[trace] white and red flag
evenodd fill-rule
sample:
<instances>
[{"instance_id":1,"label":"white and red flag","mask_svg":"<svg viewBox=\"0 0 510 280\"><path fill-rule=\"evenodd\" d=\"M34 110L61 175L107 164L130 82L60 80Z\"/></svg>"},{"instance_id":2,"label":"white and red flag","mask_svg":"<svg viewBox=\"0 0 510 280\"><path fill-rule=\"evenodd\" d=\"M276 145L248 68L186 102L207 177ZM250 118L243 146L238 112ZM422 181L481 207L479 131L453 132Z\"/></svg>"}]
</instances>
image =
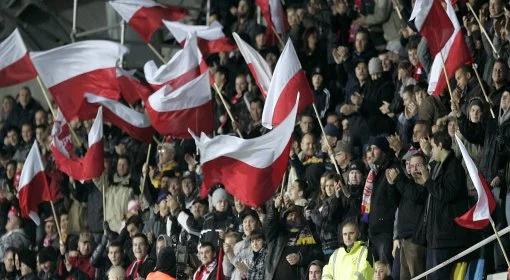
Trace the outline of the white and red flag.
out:
<instances>
[{"instance_id":1,"label":"white and red flag","mask_svg":"<svg viewBox=\"0 0 510 280\"><path fill-rule=\"evenodd\" d=\"M90 93L86 93L84 97L88 103L93 104L96 106L103 106L103 113L104 121L113 124L132 137L140 141L146 142L148 143L152 141L154 131L146 114L142 113L130 108L118 101L106 98L105 97Z\"/></svg>"},{"instance_id":2,"label":"white and red flag","mask_svg":"<svg viewBox=\"0 0 510 280\"><path fill-rule=\"evenodd\" d=\"M196 35L192 34L188 36L183 49L178 51L172 58L170 61L158 68L153 60L148 62L144 65L145 77L150 86L156 91L165 85L174 90L180 87L208 71L208 68L197 45L197 40Z\"/></svg>"},{"instance_id":3,"label":"white and red flag","mask_svg":"<svg viewBox=\"0 0 510 280\"><path fill-rule=\"evenodd\" d=\"M0 87L10 86L31 80L37 77L37 72L33 66L22 38L18 29L15 29L4 41L0 42Z\"/></svg>"},{"instance_id":4,"label":"white and red flag","mask_svg":"<svg viewBox=\"0 0 510 280\"><path fill-rule=\"evenodd\" d=\"M489 223L491 214L494 210L496 206L495 199L485 178L478 170L475 164L470 156L461 140L456 134L455 137L468 171L469 176L473 183L478 195L478 200L476 204L464 214L454 219L456 223L461 226L472 229L484 229Z\"/></svg>"},{"instance_id":5,"label":"white and red flag","mask_svg":"<svg viewBox=\"0 0 510 280\"><path fill-rule=\"evenodd\" d=\"M51 93L55 101L66 119L70 120L77 117L83 120L91 119L95 117L97 110L97 106L92 106L85 101L84 94L88 92L92 92L103 97L116 100L120 99L120 88L117 81L116 68L116 64L120 57L127 52L127 48L117 43L107 41L92 40L88 41L83 41L40 52L31 52L30 55L33 63L40 77Z\"/></svg>"},{"instance_id":6,"label":"white and red flag","mask_svg":"<svg viewBox=\"0 0 510 280\"><path fill-rule=\"evenodd\" d=\"M456 70L462 66L472 62L472 58L466 43L459 23L453 7L450 0L446 0L446 11L443 7L440 0L417 0L410 19L415 21L416 26L420 32L427 40L431 54L435 57L429 73L429 84L428 91L430 94L439 95L445 88L447 84L443 68L443 64L449 79L453 78Z\"/></svg>"},{"instance_id":7,"label":"white and red flag","mask_svg":"<svg viewBox=\"0 0 510 280\"><path fill-rule=\"evenodd\" d=\"M139 34L146 43L150 42L153 33L162 26L162 20L166 20L177 21L185 17L189 13L186 9L174 6L165 6L151 0L117 0L113 1L109 1L109 3L112 7L128 24L132 28Z\"/></svg>"},{"instance_id":8,"label":"white and red flag","mask_svg":"<svg viewBox=\"0 0 510 280\"><path fill-rule=\"evenodd\" d=\"M135 103L140 100L146 100L152 92L152 90L150 86L143 83L134 76L136 70L132 70L128 71L121 68L117 68L117 80L119 84L120 89L122 98L129 104L131 105Z\"/></svg>"},{"instance_id":9,"label":"white and red flag","mask_svg":"<svg viewBox=\"0 0 510 280\"><path fill-rule=\"evenodd\" d=\"M276 32L280 34L285 33L288 28L288 24L284 10L280 0L256 0L256 5L260 7L263 16L269 29L271 29L271 33Z\"/></svg>"},{"instance_id":10,"label":"white and red flag","mask_svg":"<svg viewBox=\"0 0 510 280\"><path fill-rule=\"evenodd\" d=\"M174 21L167 21L163 20L164 24L179 44L183 45L189 34L196 34L198 41L198 45L203 54L206 55L221 52L229 52L237 48L223 32L223 27L219 22L215 21L210 25L188 25Z\"/></svg>"},{"instance_id":11,"label":"white and red flag","mask_svg":"<svg viewBox=\"0 0 510 280\"><path fill-rule=\"evenodd\" d=\"M212 98L208 71L193 80L173 91L167 84L150 96L145 104L149 116L153 127L162 135L169 135L178 138L190 138L190 134L188 133L188 129L195 133L202 133L211 134L214 129L214 119Z\"/></svg>"},{"instance_id":12,"label":"white and red flag","mask_svg":"<svg viewBox=\"0 0 510 280\"><path fill-rule=\"evenodd\" d=\"M292 109L296 101L298 94L301 96L298 109L298 112L302 112L305 108L314 102L313 93L304 71L301 66L296 52L291 41L292 40L288 40L286 45L279 58L274 70L262 114L262 124L264 127L271 128L284 120L288 115Z\"/></svg>"},{"instance_id":13,"label":"white and red flag","mask_svg":"<svg viewBox=\"0 0 510 280\"><path fill-rule=\"evenodd\" d=\"M255 81L261 92L266 97L268 92L271 80L272 74L271 68L265 60L256 50L243 40L242 40L238 34L234 32L233 37L238 46L240 52L245 60L250 71L253 76Z\"/></svg>"},{"instance_id":14,"label":"white and red flag","mask_svg":"<svg viewBox=\"0 0 510 280\"><path fill-rule=\"evenodd\" d=\"M100 177L104 170L103 125L102 107L99 107L96 117L88 135L88 149L85 155L81 158L71 157L68 147L70 139L70 135L66 131L65 127L67 127L65 120L60 112L57 116L57 120L54 124L51 135L52 139L51 149L55 160L56 166L63 172L73 179L82 181L89 180Z\"/></svg>"},{"instance_id":15,"label":"white and red flag","mask_svg":"<svg viewBox=\"0 0 510 280\"><path fill-rule=\"evenodd\" d=\"M227 135L222 135L212 138L202 133L200 138L192 134L200 154L200 160L203 173L203 182L200 193L202 197L206 196L211 186L222 183L229 193L247 205L254 207L260 206L274 194L281 182L288 163L291 144L291 138L296 119L299 97L297 97L293 108L282 122L269 132L257 138L245 139Z\"/></svg>"},{"instance_id":16,"label":"white and red flag","mask_svg":"<svg viewBox=\"0 0 510 280\"><path fill-rule=\"evenodd\" d=\"M19 204L22 216L25 217L29 217L38 225L41 223L37 213L39 204L46 201L52 201L56 195L56 193L51 193L38 146L37 141L34 141L31 149L24 163L20 178L19 184L17 188Z\"/></svg>"}]
</instances>

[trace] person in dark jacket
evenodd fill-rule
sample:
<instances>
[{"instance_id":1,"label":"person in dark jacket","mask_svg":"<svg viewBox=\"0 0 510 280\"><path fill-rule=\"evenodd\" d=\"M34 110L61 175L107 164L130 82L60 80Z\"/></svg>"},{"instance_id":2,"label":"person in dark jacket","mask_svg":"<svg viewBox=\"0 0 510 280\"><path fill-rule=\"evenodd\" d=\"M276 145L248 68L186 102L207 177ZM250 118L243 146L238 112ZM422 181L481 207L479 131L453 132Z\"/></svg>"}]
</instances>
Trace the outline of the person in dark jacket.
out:
<instances>
[{"instance_id":1,"label":"person in dark jacket","mask_svg":"<svg viewBox=\"0 0 510 280\"><path fill-rule=\"evenodd\" d=\"M281 220L277 209L281 206L282 200L280 197L267 207L267 216L263 227L267 238L267 251L265 267L265 279L268 280L294 279L300 279L306 271L307 265L313 260L317 259L322 260L323 256L317 239L307 225L300 206L291 206L285 211Z\"/></svg>"},{"instance_id":2,"label":"person in dark jacket","mask_svg":"<svg viewBox=\"0 0 510 280\"><path fill-rule=\"evenodd\" d=\"M175 280L176 274L176 259L174 250L170 247L166 247L161 249L158 256L156 266L153 272L149 273L146 280Z\"/></svg>"},{"instance_id":3,"label":"person in dark jacket","mask_svg":"<svg viewBox=\"0 0 510 280\"><path fill-rule=\"evenodd\" d=\"M18 259L19 259L21 275L20 280L37 280L41 279L37 276L37 267L36 256L35 252L33 252L27 249L22 249L18 254Z\"/></svg>"},{"instance_id":4,"label":"person in dark jacket","mask_svg":"<svg viewBox=\"0 0 510 280\"><path fill-rule=\"evenodd\" d=\"M218 188L213 192L212 201L213 210L204 216L204 222L201 233L200 242L209 242L213 244L219 249L222 245L224 234L229 230L236 230L237 226L235 223L235 218L229 206L228 195L223 188Z\"/></svg>"},{"instance_id":5,"label":"person in dark jacket","mask_svg":"<svg viewBox=\"0 0 510 280\"><path fill-rule=\"evenodd\" d=\"M454 219L463 214L469 209L469 202L466 181L466 175L461 163L455 156L452 150L452 140L447 132L441 131L433 134L431 140L431 157L433 161L431 169L431 174L424 185L427 189L429 194L425 212L427 216L425 223L426 229L426 241L427 245L426 268L429 269L443 262L465 248L470 242L469 231L455 224ZM449 279L453 266L449 265L439 270L430 274L428 279ZM427 175L422 171L422 179ZM421 167L423 171L425 167Z\"/></svg>"},{"instance_id":6,"label":"person in dark jacket","mask_svg":"<svg viewBox=\"0 0 510 280\"><path fill-rule=\"evenodd\" d=\"M16 268L15 261L15 256L17 253L15 248L12 247L8 247L10 248L7 248L4 254L3 260L3 264L0 268L0 279L12 280L16 279L18 272Z\"/></svg>"},{"instance_id":7,"label":"person in dark jacket","mask_svg":"<svg viewBox=\"0 0 510 280\"><path fill-rule=\"evenodd\" d=\"M390 186L385 177L386 170L391 167L395 167L395 160L386 137L379 136L372 139L369 145L369 149L370 157L369 161L370 170L365 183L362 201L362 205L363 215L362 219L365 223L368 218L370 244L376 260L383 260L390 264L393 262L392 250L393 230L396 208L398 204L398 193L394 188Z\"/></svg>"},{"instance_id":8,"label":"person in dark jacket","mask_svg":"<svg viewBox=\"0 0 510 280\"><path fill-rule=\"evenodd\" d=\"M400 247L400 279L410 279L422 273L425 267L425 247L415 243L413 237L422 218L427 195L427 189L423 186L428 176L428 170L426 167L426 160L423 153L415 152L405 160L410 162L405 166L409 166L409 172L412 178L410 179L405 176L397 169L392 168L387 171L386 177L388 181L400 194L400 199L398 207L397 226L397 235L394 241L393 253Z\"/></svg>"}]
</instances>

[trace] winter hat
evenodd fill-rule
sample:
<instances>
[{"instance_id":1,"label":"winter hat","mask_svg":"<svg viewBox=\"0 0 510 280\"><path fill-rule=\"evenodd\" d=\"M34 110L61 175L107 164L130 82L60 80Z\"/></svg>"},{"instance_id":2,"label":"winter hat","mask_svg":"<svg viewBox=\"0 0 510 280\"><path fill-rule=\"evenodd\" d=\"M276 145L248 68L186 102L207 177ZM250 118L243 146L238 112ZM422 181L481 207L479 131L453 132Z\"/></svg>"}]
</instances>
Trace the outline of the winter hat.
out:
<instances>
[{"instance_id":1,"label":"winter hat","mask_svg":"<svg viewBox=\"0 0 510 280\"><path fill-rule=\"evenodd\" d=\"M370 75L379 74L383 72L382 66L382 62L381 61L378 57L373 57L375 58L370 59L368 66L368 70Z\"/></svg>"},{"instance_id":2,"label":"winter hat","mask_svg":"<svg viewBox=\"0 0 510 280\"><path fill-rule=\"evenodd\" d=\"M391 152L391 151L388 140L383 136L375 136L370 142L369 146L375 145L377 147L382 151L387 154Z\"/></svg>"},{"instance_id":3,"label":"winter hat","mask_svg":"<svg viewBox=\"0 0 510 280\"><path fill-rule=\"evenodd\" d=\"M339 138L340 137L340 133L339 128L332 124L328 124L324 127L324 131L326 135Z\"/></svg>"},{"instance_id":4,"label":"winter hat","mask_svg":"<svg viewBox=\"0 0 510 280\"><path fill-rule=\"evenodd\" d=\"M365 174L366 169L364 163L360 161L354 161L350 163L348 167L348 172L355 170L357 170L361 172L363 174Z\"/></svg>"},{"instance_id":5,"label":"winter hat","mask_svg":"<svg viewBox=\"0 0 510 280\"><path fill-rule=\"evenodd\" d=\"M166 199L169 194L167 191L163 190L164 191L160 191L158 194L156 202L156 203L160 204L159 203L162 201Z\"/></svg>"},{"instance_id":6,"label":"winter hat","mask_svg":"<svg viewBox=\"0 0 510 280\"><path fill-rule=\"evenodd\" d=\"M23 249L18 253L19 261L19 262L24 264L29 267L35 272L36 272L36 257L35 253L27 249Z\"/></svg>"},{"instance_id":7,"label":"winter hat","mask_svg":"<svg viewBox=\"0 0 510 280\"><path fill-rule=\"evenodd\" d=\"M138 200L130 200L128 203L127 211L130 212L138 212L140 209L140 204Z\"/></svg>"},{"instance_id":8,"label":"winter hat","mask_svg":"<svg viewBox=\"0 0 510 280\"><path fill-rule=\"evenodd\" d=\"M228 195L223 188L218 188L213 192L212 199L212 206L214 206L221 200L226 200L228 199Z\"/></svg>"}]
</instances>

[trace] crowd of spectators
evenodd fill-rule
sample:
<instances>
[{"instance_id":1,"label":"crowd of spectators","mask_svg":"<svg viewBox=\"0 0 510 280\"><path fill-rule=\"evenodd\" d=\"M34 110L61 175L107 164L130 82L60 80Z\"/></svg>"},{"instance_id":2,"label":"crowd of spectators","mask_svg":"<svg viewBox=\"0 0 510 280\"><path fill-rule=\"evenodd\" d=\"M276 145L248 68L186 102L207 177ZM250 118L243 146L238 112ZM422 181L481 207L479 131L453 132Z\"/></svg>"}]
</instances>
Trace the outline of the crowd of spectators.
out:
<instances>
[{"instance_id":1,"label":"crowd of spectators","mask_svg":"<svg viewBox=\"0 0 510 280\"><path fill-rule=\"evenodd\" d=\"M223 279L241 280L324 279L399 279L408 280L441 263L492 233L491 229L471 230L459 226L453 221L477 202L477 194L468 176L454 135L459 136L493 192L498 206L492 215L497 229L506 227L510 218L510 157L510 89L509 84L510 34L510 13L504 0L478 0L456 1L455 9L480 79L471 65L460 67L451 78L452 93L446 87L440 96L429 95L427 82L432 60L426 43L409 20L414 0L285 0L284 8L289 28L282 40L292 40L312 88L320 121L313 110L307 110L298 116L287 170L281 186L272 198L258 208L250 208L216 185L206 199L198 196L201 180L200 158L192 141L156 135L159 142L145 163L148 146L129 137L116 127L105 124L105 172L99 179L82 182L73 180L56 168L50 148L53 116L34 99L29 88L21 88L15 97L2 96L0 111L0 239L1 279ZM230 121L223 105L215 94L215 134L234 134L238 128L246 139L257 137L269 131L260 124L264 100L240 53L234 51L209 56L207 60L215 82L226 97L235 120ZM220 20L227 35L236 32L249 43L274 67L282 46L258 20L254 1L248 0L211 1L211 20ZM40 148L51 188L58 190L54 215L48 202L40 205L41 226L36 226L30 218L21 217L16 191L24 161L34 140ZM508 270L499 246L488 244L459 261L472 265L482 264L482 275ZM458 267L455 263L428 275L427 279L448 280ZM70 125L85 144L91 121L72 121ZM84 146L74 142L77 155L84 154ZM510 239L503 235L503 244L510 250ZM476 20L467 7L472 5L480 21ZM493 43L499 54L494 54L488 40ZM324 126L325 135L321 134L319 120Z\"/></svg>"}]
</instances>

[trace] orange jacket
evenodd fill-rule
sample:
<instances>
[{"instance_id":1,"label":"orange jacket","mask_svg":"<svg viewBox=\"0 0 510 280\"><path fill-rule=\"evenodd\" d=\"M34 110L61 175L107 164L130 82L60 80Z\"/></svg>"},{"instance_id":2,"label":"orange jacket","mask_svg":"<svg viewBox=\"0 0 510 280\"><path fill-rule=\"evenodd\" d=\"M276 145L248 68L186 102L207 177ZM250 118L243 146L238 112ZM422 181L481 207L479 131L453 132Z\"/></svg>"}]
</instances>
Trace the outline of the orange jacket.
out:
<instances>
[{"instance_id":1,"label":"orange jacket","mask_svg":"<svg viewBox=\"0 0 510 280\"><path fill-rule=\"evenodd\" d=\"M167 274L157 271L156 271L148 274L146 280L176 280L175 278L170 276Z\"/></svg>"}]
</instances>

